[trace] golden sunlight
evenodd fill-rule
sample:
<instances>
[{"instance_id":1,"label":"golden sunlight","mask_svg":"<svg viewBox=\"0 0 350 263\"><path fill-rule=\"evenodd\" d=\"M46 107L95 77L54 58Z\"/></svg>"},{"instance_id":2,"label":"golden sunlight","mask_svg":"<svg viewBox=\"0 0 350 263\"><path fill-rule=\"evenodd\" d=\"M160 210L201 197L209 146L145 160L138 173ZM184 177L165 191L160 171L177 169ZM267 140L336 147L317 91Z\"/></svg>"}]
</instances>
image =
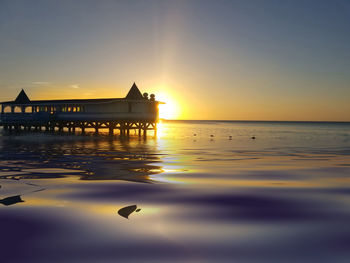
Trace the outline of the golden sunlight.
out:
<instances>
[{"instance_id":1,"label":"golden sunlight","mask_svg":"<svg viewBox=\"0 0 350 263\"><path fill-rule=\"evenodd\" d=\"M157 94L157 100L166 103L164 104L160 104L159 107L159 118L162 119L176 119L178 118L180 114L180 110L178 105L170 96L163 94Z\"/></svg>"}]
</instances>

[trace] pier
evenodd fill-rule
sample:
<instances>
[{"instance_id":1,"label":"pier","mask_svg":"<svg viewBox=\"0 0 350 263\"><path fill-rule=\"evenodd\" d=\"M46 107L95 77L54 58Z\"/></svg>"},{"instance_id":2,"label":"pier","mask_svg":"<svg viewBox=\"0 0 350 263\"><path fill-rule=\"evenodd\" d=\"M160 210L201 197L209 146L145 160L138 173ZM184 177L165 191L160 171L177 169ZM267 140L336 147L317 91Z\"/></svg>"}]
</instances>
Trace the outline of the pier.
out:
<instances>
[{"instance_id":1,"label":"pier","mask_svg":"<svg viewBox=\"0 0 350 263\"><path fill-rule=\"evenodd\" d=\"M125 98L91 99L46 100L30 100L23 89L14 101L1 102L0 126L6 131L10 132L15 131L42 131L63 133L63 132L84 134L88 131L93 131L96 135L102 130L107 129L110 136L116 133L123 137L128 137L131 135L136 135L146 137L148 131L152 131L155 136L157 133L157 125L159 118L159 114L158 105L163 103L155 100L155 95L151 94L149 98L147 93L142 94L134 82Z\"/></svg>"}]
</instances>

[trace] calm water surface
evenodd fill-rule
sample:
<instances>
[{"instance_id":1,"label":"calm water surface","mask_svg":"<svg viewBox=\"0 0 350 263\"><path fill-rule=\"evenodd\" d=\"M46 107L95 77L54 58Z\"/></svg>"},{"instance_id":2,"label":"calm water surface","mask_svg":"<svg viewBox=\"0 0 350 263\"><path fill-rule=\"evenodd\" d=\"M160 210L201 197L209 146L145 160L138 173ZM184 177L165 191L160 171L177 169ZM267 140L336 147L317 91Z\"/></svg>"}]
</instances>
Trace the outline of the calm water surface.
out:
<instances>
[{"instance_id":1,"label":"calm water surface","mask_svg":"<svg viewBox=\"0 0 350 263\"><path fill-rule=\"evenodd\" d=\"M342 123L227 122L203 121L169 121L161 124L157 138L121 140L117 137L101 136L60 135L40 133L7 134L0 132L0 212L1 234L0 240L1 262L350 262L350 124ZM133 210L128 219L118 214L119 209L136 204Z\"/></svg>"}]
</instances>

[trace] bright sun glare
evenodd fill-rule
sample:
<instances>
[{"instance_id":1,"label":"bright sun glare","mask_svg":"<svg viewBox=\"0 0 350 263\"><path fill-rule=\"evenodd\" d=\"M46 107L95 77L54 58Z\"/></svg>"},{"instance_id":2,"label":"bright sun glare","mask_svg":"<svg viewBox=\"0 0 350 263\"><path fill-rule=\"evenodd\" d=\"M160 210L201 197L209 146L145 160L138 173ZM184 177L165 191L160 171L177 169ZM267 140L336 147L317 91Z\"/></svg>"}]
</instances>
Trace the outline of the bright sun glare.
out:
<instances>
[{"instance_id":1,"label":"bright sun glare","mask_svg":"<svg viewBox=\"0 0 350 263\"><path fill-rule=\"evenodd\" d=\"M159 107L159 118L164 119L174 119L178 118L179 114L179 110L178 106L175 102L170 96L164 94L161 94L157 95L156 99L161 102L163 102L166 104L160 104Z\"/></svg>"}]
</instances>

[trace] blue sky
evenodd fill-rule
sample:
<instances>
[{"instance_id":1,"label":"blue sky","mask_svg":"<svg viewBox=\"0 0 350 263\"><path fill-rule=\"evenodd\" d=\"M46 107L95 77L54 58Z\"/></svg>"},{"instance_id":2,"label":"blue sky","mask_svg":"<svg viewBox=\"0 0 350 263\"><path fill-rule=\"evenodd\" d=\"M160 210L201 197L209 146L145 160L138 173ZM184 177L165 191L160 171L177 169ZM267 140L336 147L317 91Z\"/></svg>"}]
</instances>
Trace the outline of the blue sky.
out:
<instances>
[{"instance_id":1,"label":"blue sky","mask_svg":"<svg viewBox=\"0 0 350 263\"><path fill-rule=\"evenodd\" d=\"M172 118L191 119L326 120L349 120L350 78L350 1L252 1L109 1L34 1L0 0L0 100L12 100L21 88L25 88L29 96L36 99L109 97L124 96L135 80L141 90L160 94L161 99L168 100L177 107Z\"/></svg>"}]
</instances>

